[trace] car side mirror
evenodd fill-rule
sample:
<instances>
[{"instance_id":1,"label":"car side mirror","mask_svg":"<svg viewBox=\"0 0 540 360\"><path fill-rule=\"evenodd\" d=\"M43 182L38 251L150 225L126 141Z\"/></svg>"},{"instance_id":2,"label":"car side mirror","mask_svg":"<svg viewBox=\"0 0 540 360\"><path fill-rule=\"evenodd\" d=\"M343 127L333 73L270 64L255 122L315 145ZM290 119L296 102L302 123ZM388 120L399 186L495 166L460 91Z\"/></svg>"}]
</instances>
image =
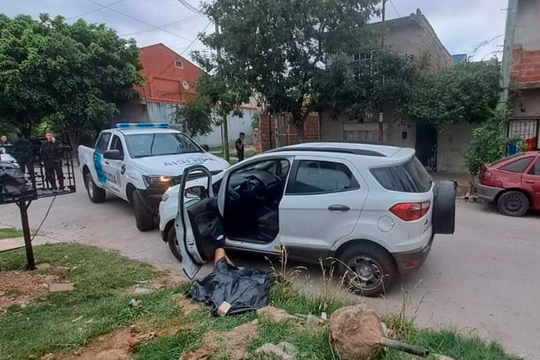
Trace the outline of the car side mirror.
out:
<instances>
[{"instance_id":1,"label":"car side mirror","mask_svg":"<svg viewBox=\"0 0 540 360\"><path fill-rule=\"evenodd\" d=\"M206 197L206 188L203 186L195 186L197 187L192 187L185 190L185 197L189 199L202 199Z\"/></svg>"},{"instance_id":2,"label":"car side mirror","mask_svg":"<svg viewBox=\"0 0 540 360\"><path fill-rule=\"evenodd\" d=\"M209 146L206 144L204 144L200 146L204 149L202 150L205 150L207 152L211 151L210 150Z\"/></svg>"},{"instance_id":3,"label":"car side mirror","mask_svg":"<svg viewBox=\"0 0 540 360\"><path fill-rule=\"evenodd\" d=\"M108 150L103 153L103 157L104 159L113 160L123 160L123 154L118 150Z\"/></svg>"}]
</instances>

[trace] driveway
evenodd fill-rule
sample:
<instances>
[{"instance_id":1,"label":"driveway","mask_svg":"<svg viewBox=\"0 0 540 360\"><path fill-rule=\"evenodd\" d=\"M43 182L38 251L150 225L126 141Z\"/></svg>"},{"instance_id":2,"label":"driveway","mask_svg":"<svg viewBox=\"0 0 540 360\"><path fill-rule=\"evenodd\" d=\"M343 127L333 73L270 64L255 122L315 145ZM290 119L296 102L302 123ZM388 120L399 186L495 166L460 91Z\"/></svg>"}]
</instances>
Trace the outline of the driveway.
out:
<instances>
[{"instance_id":1,"label":"driveway","mask_svg":"<svg viewBox=\"0 0 540 360\"><path fill-rule=\"evenodd\" d=\"M403 299L407 299L409 306L408 314L416 317L417 324L424 327L444 326L475 333L486 339L501 341L508 350L530 359L540 359L540 302L540 279L538 275L540 259L540 214L531 214L523 218L504 217L489 206L472 203L457 203L457 228L454 236L437 236L432 251L425 264L420 270L406 277L383 299L366 299L368 303L382 311L398 311ZM168 247L161 239L157 230L145 233L137 231L130 205L112 196L103 204L93 204L88 199L79 176L78 183L81 187L78 193L57 198L50 214L42 228L42 233L49 238L60 241L75 241L117 251L128 257L148 262L159 268L170 270L173 275L181 276L181 266L169 251ZM296 283L307 291L320 292L322 287L320 267L311 266L295 279ZM30 224L33 229L39 225L52 199L39 199L30 206ZM20 227L18 208L14 205L0 206L0 225ZM235 263L268 269L268 260L248 255L235 254L231 257ZM335 292L336 285L331 285L331 291L346 297L353 296L343 291ZM211 266L206 266L200 277L211 271Z\"/></svg>"}]
</instances>

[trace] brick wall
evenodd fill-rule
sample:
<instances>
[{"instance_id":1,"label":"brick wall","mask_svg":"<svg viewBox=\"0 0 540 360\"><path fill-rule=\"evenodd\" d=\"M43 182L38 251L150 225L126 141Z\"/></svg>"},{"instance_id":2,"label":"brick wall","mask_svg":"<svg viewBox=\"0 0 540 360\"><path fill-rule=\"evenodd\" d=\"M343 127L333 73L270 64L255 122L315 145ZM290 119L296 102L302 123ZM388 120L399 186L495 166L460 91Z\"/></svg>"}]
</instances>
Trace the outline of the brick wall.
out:
<instances>
[{"instance_id":1,"label":"brick wall","mask_svg":"<svg viewBox=\"0 0 540 360\"><path fill-rule=\"evenodd\" d=\"M512 78L519 85L540 83L540 50L530 51L525 51L519 46L515 46L513 50L513 61Z\"/></svg>"},{"instance_id":2,"label":"brick wall","mask_svg":"<svg viewBox=\"0 0 540 360\"><path fill-rule=\"evenodd\" d=\"M284 119L281 122L281 127L279 121L275 116L265 115L260 115L258 132L255 136L254 147L257 153L263 152L277 147L279 142L279 146L293 145L298 143L298 135L296 127L292 125L288 126L290 122L290 115L285 115ZM320 131L319 116L316 114L311 114L306 120L304 124L304 136L305 142L320 141Z\"/></svg>"}]
</instances>

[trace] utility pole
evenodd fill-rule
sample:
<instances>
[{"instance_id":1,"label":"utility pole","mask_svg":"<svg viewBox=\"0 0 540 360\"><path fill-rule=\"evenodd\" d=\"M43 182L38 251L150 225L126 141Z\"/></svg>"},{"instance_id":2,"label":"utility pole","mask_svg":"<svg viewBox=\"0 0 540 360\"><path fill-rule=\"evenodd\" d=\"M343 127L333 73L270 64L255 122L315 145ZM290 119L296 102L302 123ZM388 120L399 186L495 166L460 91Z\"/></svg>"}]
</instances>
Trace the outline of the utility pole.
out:
<instances>
[{"instance_id":1,"label":"utility pole","mask_svg":"<svg viewBox=\"0 0 540 360\"><path fill-rule=\"evenodd\" d=\"M380 47L381 53L384 49L385 33L385 18L386 0L382 0L382 19L381 24L380 43ZM384 121L384 115L382 99L379 99L379 123L378 140L383 142L384 136L384 129L383 125ZM381 73L381 86L385 87L384 86L384 79Z\"/></svg>"},{"instance_id":2,"label":"utility pole","mask_svg":"<svg viewBox=\"0 0 540 360\"><path fill-rule=\"evenodd\" d=\"M508 4L505 35L502 63L500 81L500 96L498 106L498 110L506 110L508 101L511 78L512 66L512 56L514 40L517 11L519 0L509 0Z\"/></svg>"},{"instance_id":3,"label":"utility pole","mask_svg":"<svg viewBox=\"0 0 540 360\"><path fill-rule=\"evenodd\" d=\"M227 118L228 114L224 113L221 109L222 117L222 145L224 153L225 159L228 162L230 162L230 158L228 134L228 125ZM221 58L222 60L221 46L218 39L217 52L218 72L221 71ZM217 19L218 18L214 18L215 24L215 33L219 36L219 25Z\"/></svg>"}]
</instances>

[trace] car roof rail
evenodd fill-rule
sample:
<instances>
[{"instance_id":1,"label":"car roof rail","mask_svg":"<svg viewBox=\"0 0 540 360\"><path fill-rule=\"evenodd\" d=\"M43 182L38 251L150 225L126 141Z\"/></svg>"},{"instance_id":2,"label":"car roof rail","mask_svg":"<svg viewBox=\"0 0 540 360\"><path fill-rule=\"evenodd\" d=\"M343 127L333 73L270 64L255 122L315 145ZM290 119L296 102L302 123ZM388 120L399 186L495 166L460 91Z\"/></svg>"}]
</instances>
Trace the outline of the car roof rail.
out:
<instances>
[{"instance_id":1,"label":"car roof rail","mask_svg":"<svg viewBox=\"0 0 540 360\"><path fill-rule=\"evenodd\" d=\"M286 147L282 148L278 148L267 151L267 153L283 152L290 151L315 152L337 153L358 155L363 156L386 157L387 156L379 152L371 150L363 149L351 149L335 148L327 147L329 148L319 147L299 147L291 148Z\"/></svg>"}]
</instances>

